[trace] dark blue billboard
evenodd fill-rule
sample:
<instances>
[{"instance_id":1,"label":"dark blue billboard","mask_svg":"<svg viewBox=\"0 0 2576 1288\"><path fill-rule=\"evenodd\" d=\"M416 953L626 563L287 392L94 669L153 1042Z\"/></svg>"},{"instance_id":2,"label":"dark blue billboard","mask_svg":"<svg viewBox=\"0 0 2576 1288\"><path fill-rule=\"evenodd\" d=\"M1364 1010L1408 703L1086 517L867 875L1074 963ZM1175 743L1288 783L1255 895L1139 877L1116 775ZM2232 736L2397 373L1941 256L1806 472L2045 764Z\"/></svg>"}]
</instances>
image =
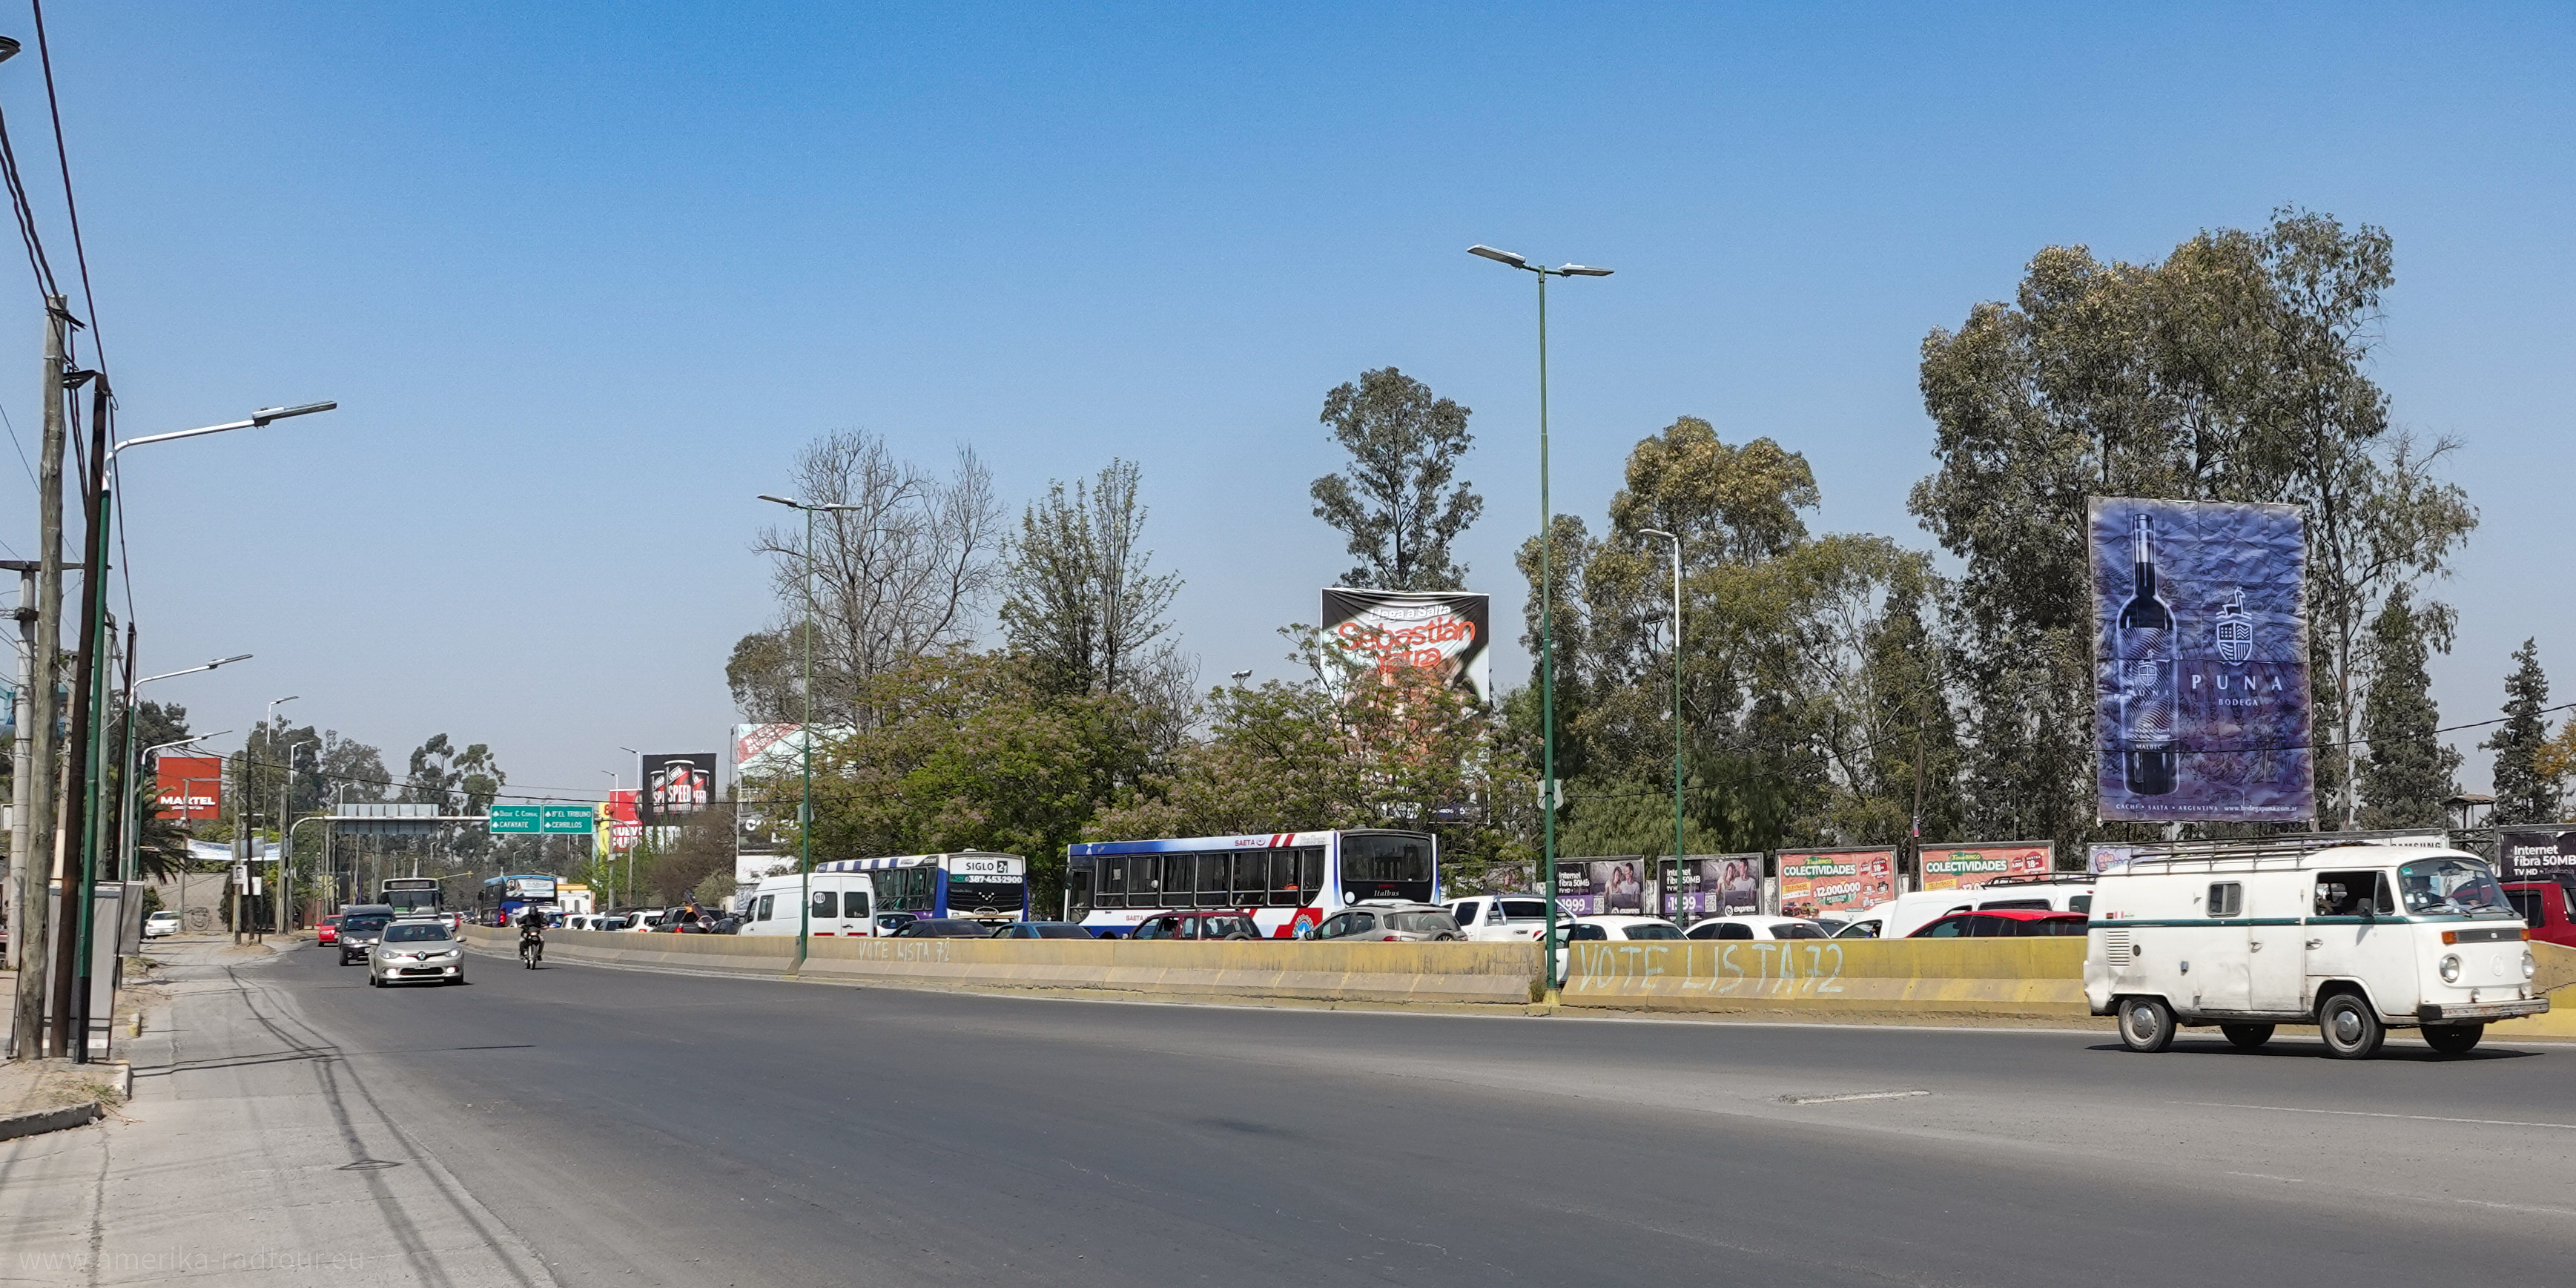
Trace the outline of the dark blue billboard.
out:
<instances>
[{"instance_id":1,"label":"dark blue billboard","mask_svg":"<svg viewBox=\"0 0 2576 1288\"><path fill-rule=\"evenodd\" d=\"M2095 636L2097 782L2101 820L2306 822L2315 815L2307 627L2304 606L2304 509L2293 505L2093 497L2088 507Z\"/></svg>"}]
</instances>

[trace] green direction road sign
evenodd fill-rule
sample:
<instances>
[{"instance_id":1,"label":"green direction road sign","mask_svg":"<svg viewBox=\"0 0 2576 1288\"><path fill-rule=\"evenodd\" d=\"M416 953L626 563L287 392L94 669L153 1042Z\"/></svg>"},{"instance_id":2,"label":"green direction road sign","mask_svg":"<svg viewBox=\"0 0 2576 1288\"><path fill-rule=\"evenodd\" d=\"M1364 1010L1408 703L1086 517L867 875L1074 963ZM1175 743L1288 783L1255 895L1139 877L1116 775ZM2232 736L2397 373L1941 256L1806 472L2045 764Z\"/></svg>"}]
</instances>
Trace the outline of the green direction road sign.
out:
<instances>
[{"instance_id":1,"label":"green direction road sign","mask_svg":"<svg viewBox=\"0 0 2576 1288\"><path fill-rule=\"evenodd\" d=\"M540 825L536 830L548 834L591 834L595 829L595 808L586 804L571 805L545 805L541 807Z\"/></svg>"},{"instance_id":2,"label":"green direction road sign","mask_svg":"<svg viewBox=\"0 0 2576 1288\"><path fill-rule=\"evenodd\" d=\"M534 805L495 805L488 808L488 831L494 835L513 834L538 834L542 829L542 807Z\"/></svg>"}]
</instances>

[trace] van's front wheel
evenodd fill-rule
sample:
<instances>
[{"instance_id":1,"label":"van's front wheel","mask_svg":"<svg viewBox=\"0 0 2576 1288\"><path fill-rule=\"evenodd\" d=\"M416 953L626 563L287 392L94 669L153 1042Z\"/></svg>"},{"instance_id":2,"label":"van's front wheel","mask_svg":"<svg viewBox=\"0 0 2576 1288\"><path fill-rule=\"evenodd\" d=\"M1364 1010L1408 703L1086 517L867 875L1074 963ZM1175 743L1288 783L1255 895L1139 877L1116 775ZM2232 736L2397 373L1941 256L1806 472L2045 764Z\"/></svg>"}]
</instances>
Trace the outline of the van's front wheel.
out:
<instances>
[{"instance_id":1,"label":"van's front wheel","mask_svg":"<svg viewBox=\"0 0 2576 1288\"><path fill-rule=\"evenodd\" d=\"M2464 1054L2476 1047L2483 1036L2484 1024L2463 1024L2459 1025L2426 1025L2421 1030L2424 1041L2437 1052L2448 1055Z\"/></svg>"},{"instance_id":2,"label":"van's front wheel","mask_svg":"<svg viewBox=\"0 0 2576 1288\"><path fill-rule=\"evenodd\" d=\"M2331 1055L2344 1059L2365 1059L2375 1054L2385 1039L2385 1027L2362 998L2352 993L2339 993L2328 999L2319 1011L2320 1032Z\"/></svg>"},{"instance_id":3,"label":"van's front wheel","mask_svg":"<svg viewBox=\"0 0 2576 1288\"><path fill-rule=\"evenodd\" d=\"M2271 1024L2224 1024L2220 1026L2223 1034L2232 1045L2241 1050L2252 1051L2263 1047L2275 1033L2275 1026Z\"/></svg>"},{"instance_id":4,"label":"van's front wheel","mask_svg":"<svg viewBox=\"0 0 2576 1288\"><path fill-rule=\"evenodd\" d=\"M2164 1051L2172 1042L2176 1028L2171 1008L2160 998L2134 997L2122 1000L2117 1009L2120 1033L2125 1046L2134 1052L2154 1053Z\"/></svg>"}]
</instances>

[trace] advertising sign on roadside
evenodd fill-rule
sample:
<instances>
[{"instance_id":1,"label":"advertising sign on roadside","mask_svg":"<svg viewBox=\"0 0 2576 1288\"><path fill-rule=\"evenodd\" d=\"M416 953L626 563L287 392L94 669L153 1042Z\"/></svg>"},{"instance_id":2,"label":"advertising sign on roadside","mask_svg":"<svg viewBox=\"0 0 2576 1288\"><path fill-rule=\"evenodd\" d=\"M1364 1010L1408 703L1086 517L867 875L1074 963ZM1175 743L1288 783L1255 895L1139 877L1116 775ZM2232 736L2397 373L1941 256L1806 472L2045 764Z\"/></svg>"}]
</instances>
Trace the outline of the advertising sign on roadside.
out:
<instances>
[{"instance_id":1,"label":"advertising sign on roadside","mask_svg":"<svg viewBox=\"0 0 2576 1288\"><path fill-rule=\"evenodd\" d=\"M714 800L716 764L715 753L661 753L642 756L641 822L646 826L676 826L687 817L704 809Z\"/></svg>"},{"instance_id":2,"label":"advertising sign on roadside","mask_svg":"<svg viewBox=\"0 0 2576 1288\"><path fill-rule=\"evenodd\" d=\"M2498 878L2509 881L2553 881L2576 884L2576 828L2538 827L2498 829L2497 835Z\"/></svg>"},{"instance_id":3,"label":"advertising sign on roadside","mask_svg":"<svg viewBox=\"0 0 2576 1288\"><path fill-rule=\"evenodd\" d=\"M2304 508L2295 505L2096 497L2088 502L2091 587L2093 593L2098 814L2102 820L2269 822L2306 821L2315 815L2304 575Z\"/></svg>"},{"instance_id":4,"label":"advertising sign on roadside","mask_svg":"<svg viewBox=\"0 0 2576 1288\"><path fill-rule=\"evenodd\" d=\"M1690 856L1664 867L1667 877L1659 896L1662 914L1679 922L1723 915L1746 915L1758 913L1764 863L1761 853L1710 856Z\"/></svg>"},{"instance_id":5,"label":"advertising sign on roadside","mask_svg":"<svg viewBox=\"0 0 2576 1288\"><path fill-rule=\"evenodd\" d=\"M1895 898L1896 850L1880 848L1790 851L1779 852L1778 885L1778 916L1801 917L1855 913Z\"/></svg>"},{"instance_id":6,"label":"advertising sign on roadside","mask_svg":"<svg viewBox=\"0 0 2576 1288\"><path fill-rule=\"evenodd\" d=\"M1644 877L1646 861L1641 855L1607 859L1560 859L1557 868L1557 893L1560 910L1567 916L1602 915L1641 915L1644 910Z\"/></svg>"},{"instance_id":7,"label":"advertising sign on roadside","mask_svg":"<svg viewBox=\"0 0 2576 1288\"><path fill-rule=\"evenodd\" d=\"M1921 850L1921 890L1932 891L1972 887L2003 877L2045 877L2053 868L2053 842L2002 845L1924 846Z\"/></svg>"},{"instance_id":8,"label":"advertising sign on roadside","mask_svg":"<svg viewBox=\"0 0 2576 1288\"><path fill-rule=\"evenodd\" d=\"M1479 701L1491 700L1488 595L1468 592L1401 592L1331 586L1321 591L1324 647L1339 656L1355 673L1409 666L1431 669L1448 683L1469 692Z\"/></svg>"},{"instance_id":9,"label":"advertising sign on roadside","mask_svg":"<svg viewBox=\"0 0 2576 1288\"><path fill-rule=\"evenodd\" d=\"M156 757L156 778L160 811L163 817L183 821L209 820L219 817L225 762L220 756L185 756L165 754Z\"/></svg>"}]
</instances>

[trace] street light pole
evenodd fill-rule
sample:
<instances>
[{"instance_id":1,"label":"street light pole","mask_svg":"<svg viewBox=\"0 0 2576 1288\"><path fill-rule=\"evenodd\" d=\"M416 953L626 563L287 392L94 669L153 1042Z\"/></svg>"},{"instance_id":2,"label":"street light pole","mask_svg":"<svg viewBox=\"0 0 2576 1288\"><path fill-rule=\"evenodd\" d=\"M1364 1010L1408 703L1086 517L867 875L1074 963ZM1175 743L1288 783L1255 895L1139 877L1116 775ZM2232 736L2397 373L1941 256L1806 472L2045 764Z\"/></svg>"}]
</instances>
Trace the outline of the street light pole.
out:
<instances>
[{"instance_id":1,"label":"street light pole","mask_svg":"<svg viewBox=\"0 0 2576 1288\"><path fill-rule=\"evenodd\" d=\"M634 867L635 853L643 838L644 832L641 822L641 801L643 793L643 771L641 763L641 753L636 749L620 745L619 749L637 757L639 766L639 779L637 807L638 825L636 842L627 847L627 869L622 894L631 902L635 884ZM612 871L614 867L614 858L612 854Z\"/></svg>"},{"instance_id":2,"label":"street light pole","mask_svg":"<svg viewBox=\"0 0 2576 1288\"><path fill-rule=\"evenodd\" d=\"M276 932L282 936L289 930L291 884L289 876L292 825L289 818L295 752L303 748L320 746L320 739L308 739L291 745L288 749L281 789L281 805L279 819L281 834L272 884L277 891L275 912Z\"/></svg>"},{"instance_id":3,"label":"street light pole","mask_svg":"<svg viewBox=\"0 0 2576 1288\"><path fill-rule=\"evenodd\" d=\"M815 608L813 594L813 515L819 511L839 512L861 508L849 505L814 503L762 494L758 498L802 511L805 517L803 594L805 601L801 687L803 691L803 723L800 727L802 793L799 813L800 853L800 911L796 969L800 970L808 954L811 914L812 828L812 731L813 709L812 670Z\"/></svg>"},{"instance_id":4,"label":"street light pole","mask_svg":"<svg viewBox=\"0 0 2576 1288\"><path fill-rule=\"evenodd\" d=\"M609 813L607 839L604 855L595 856L595 861L604 857L610 897L606 904L598 904L594 898L596 911L615 907L614 898L616 887L615 861L616 857L615 836L617 824L614 813L615 796L621 788L621 778L617 771L601 771L612 778L612 791L609 800Z\"/></svg>"},{"instance_id":5,"label":"street light pole","mask_svg":"<svg viewBox=\"0 0 2576 1288\"><path fill-rule=\"evenodd\" d=\"M1641 529L1644 534L1667 538L1672 544L1672 634L1673 670L1672 687L1674 848L1673 852L1675 884L1679 884L1679 866L1684 854L1683 765L1683 730L1681 710L1682 676L1682 603L1681 596L1682 556L1681 539L1677 534L1659 529Z\"/></svg>"},{"instance_id":6,"label":"street light pole","mask_svg":"<svg viewBox=\"0 0 2576 1288\"><path fill-rule=\"evenodd\" d=\"M1570 263L1553 269L1529 262L1525 256L1479 244L1469 247L1469 253L1535 274L1538 280L1539 428L1539 476L1542 522L1539 532L1541 564L1541 634L1540 661L1543 749L1541 800L1543 827L1542 873L1546 918L1542 968L1550 1001L1561 984L1555 944L1558 907L1556 868L1556 814L1561 794L1554 767L1552 559L1552 508L1549 492L1549 447L1546 297L1547 279L1552 276L1609 276L1613 270Z\"/></svg>"},{"instance_id":7,"label":"street light pole","mask_svg":"<svg viewBox=\"0 0 2576 1288\"><path fill-rule=\"evenodd\" d=\"M123 703L126 735L122 774L119 780L124 797L119 834L121 841L117 867L120 881L134 881L138 847L133 839L137 821L134 778L140 761L135 746L139 705L135 693L142 685L170 678L213 670L225 665L251 659L252 653L212 660L203 665L134 680L128 685ZM153 747L142 753L147 755L164 749L217 736L210 734Z\"/></svg>"}]
</instances>

